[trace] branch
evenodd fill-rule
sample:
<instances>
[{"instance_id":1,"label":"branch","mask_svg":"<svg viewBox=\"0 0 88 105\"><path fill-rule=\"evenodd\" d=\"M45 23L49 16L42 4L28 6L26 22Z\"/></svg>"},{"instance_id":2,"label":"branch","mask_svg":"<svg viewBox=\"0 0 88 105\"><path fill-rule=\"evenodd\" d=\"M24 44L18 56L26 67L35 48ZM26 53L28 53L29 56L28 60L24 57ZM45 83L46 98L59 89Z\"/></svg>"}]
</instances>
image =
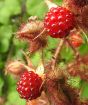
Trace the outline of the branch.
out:
<instances>
[{"instance_id":1,"label":"branch","mask_svg":"<svg viewBox=\"0 0 88 105\"><path fill-rule=\"evenodd\" d=\"M22 50L21 50L23 55L24 55L26 62L29 67L34 69L34 64L33 66L32 62L26 53Z\"/></svg>"},{"instance_id":2,"label":"branch","mask_svg":"<svg viewBox=\"0 0 88 105\"><path fill-rule=\"evenodd\" d=\"M65 41L63 38L58 45L58 46L53 57L52 58L52 70L56 69L55 68L56 62L62 48Z\"/></svg>"}]
</instances>

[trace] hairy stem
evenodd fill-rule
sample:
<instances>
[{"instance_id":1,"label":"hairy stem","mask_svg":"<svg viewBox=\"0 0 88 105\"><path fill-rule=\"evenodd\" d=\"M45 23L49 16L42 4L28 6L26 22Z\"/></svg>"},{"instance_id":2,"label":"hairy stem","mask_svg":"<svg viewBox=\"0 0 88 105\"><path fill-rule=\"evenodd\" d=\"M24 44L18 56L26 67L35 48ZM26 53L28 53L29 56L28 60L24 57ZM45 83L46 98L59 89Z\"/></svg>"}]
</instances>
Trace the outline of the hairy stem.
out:
<instances>
[{"instance_id":1,"label":"hairy stem","mask_svg":"<svg viewBox=\"0 0 88 105\"><path fill-rule=\"evenodd\" d=\"M58 45L58 46L53 57L52 58L52 70L56 69L55 68L56 62L62 48L65 41L63 38Z\"/></svg>"},{"instance_id":2,"label":"hairy stem","mask_svg":"<svg viewBox=\"0 0 88 105\"><path fill-rule=\"evenodd\" d=\"M46 81L46 87L47 87L46 91L48 98L50 102L50 105L71 105L68 100L67 98L60 87L60 84L59 86L57 81L54 81L50 79Z\"/></svg>"}]
</instances>

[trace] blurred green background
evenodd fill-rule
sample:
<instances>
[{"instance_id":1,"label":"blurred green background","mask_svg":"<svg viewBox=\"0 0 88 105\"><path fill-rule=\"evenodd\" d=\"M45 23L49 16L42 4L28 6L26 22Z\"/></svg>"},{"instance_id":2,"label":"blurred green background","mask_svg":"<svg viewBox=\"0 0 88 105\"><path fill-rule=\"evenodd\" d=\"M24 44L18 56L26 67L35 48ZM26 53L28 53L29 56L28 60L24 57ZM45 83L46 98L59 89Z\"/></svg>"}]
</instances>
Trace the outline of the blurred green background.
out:
<instances>
[{"instance_id":1,"label":"blurred green background","mask_svg":"<svg viewBox=\"0 0 88 105\"><path fill-rule=\"evenodd\" d=\"M23 55L21 51L22 48L25 52L27 49L27 43L23 41L19 41L19 39L17 39L15 34L19 27L21 23L25 21L31 16L37 16L40 18L38 19L43 19L44 16L48 9L47 8L44 2L44 0L0 0L0 102L2 97L3 98L5 99L5 103L2 104L5 105L25 105L25 100L20 99L18 94L16 91L16 80L10 75L5 75L5 71L4 71L7 61L11 59L16 60L23 59ZM80 78L74 78L72 77L69 82L71 84L76 87L80 87L81 85L83 92L82 90L81 98L88 98L88 85L87 83L80 80ZM52 56L52 52L56 47L57 41L58 43L57 39L54 39L49 37L48 40L48 46L44 51L45 60L49 60ZM72 60L73 56L72 50L69 48L64 47L64 48L61 53L61 57L67 62L71 60ZM88 44L85 44L87 43L85 37L84 38L85 42L82 46L78 49L82 55L87 54L88 52ZM41 55L40 52L36 52L38 53L32 55L31 58L34 64L37 65L38 65L38 61L39 63L41 59ZM54 0L55 3L61 6L62 0ZM64 62L61 62L60 65L62 67L64 66ZM0 104L1 105L1 102Z\"/></svg>"}]
</instances>

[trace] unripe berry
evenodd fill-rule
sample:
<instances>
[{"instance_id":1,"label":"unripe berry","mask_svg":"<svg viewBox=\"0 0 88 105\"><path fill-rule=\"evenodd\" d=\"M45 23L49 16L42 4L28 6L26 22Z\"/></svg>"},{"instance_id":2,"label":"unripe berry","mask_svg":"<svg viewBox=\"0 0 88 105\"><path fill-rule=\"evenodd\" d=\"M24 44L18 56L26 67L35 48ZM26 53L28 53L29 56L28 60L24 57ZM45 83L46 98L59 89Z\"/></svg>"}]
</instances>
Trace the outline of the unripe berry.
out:
<instances>
[{"instance_id":1,"label":"unripe berry","mask_svg":"<svg viewBox=\"0 0 88 105\"><path fill-rule=\"evenodd\" d=\"M73 34L71 35L70 36L70 41L74 48L75 47L79 47L83 44L83 40L81 36L79 35L81 34Z\"/></svg>"}]
</instances>

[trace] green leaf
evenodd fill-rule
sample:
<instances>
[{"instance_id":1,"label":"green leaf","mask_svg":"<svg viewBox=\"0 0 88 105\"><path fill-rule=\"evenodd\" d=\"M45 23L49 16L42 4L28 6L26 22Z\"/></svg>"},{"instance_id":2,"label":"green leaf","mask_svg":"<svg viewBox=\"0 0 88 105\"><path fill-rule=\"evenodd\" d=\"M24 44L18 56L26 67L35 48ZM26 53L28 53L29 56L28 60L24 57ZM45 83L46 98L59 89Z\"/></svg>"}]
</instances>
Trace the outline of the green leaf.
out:
<instances>
[{"instance_id":1,"label":"green leaf","mask_svg":"<svg viewBox=\"0 0 88 105\"><path fill-rule=\"evenodd\" d=\"M20 1L18 0L5 0L5 7L9 12L11 17L11 15L16 15L20 13L21 12L21 8Z\"/></svg>"},{"instance_id":2,"label":"green leaf","mask_svg":"<svg viewBox=\"0 0 88 105\"><path fill-rule=\"evenodd\" d=\"M81 83L81 79L78 77L70 77L67 82L68 82L68 85L69 83L72 87L79 88L80 88Z\"/></svg>"},{"instance_id":3,"label":"green leaf","mask_svg":"<svg viewBox=\"0 0 88 105\"><path fill-rule=\"evenodd\" d=\"M84 81L82 81L81 86L81 94L80 98L83 99L88 99L88 83Z\"/></svg>"},{"instance_id":4,"label":"green leaf","mask_svg":"<svg viewBox=\"0 0 88 105\"><path fill-rule=\"evenodd\" d=\"M2 96L2 90L4 83L4 81L1 77L0 75L0 96Z\"/></svg>"},{"instance_id":5,"label":"green leaf","mask_svg":"<svg viewBox=\"0 0 88 105\"><path fill-rule=\"evenodd\" d=\"M79 50L81 54L81 55L88 54L88 44L86 43L87 44L83 44L79 49Z\"/></svg>"},{"instance_id":6,"label":"green leaf","mask_svg":"<svg viewBox=\"0 0 88 105\"><path fill-rule=\"evenodd\" d=\"M52 55L51 51L45 50L44 53L44 58L45 56L44 60L48 61L47 60L49 61L50 59L51 61Z\"/></svg>"},{"instance_id":7,"label":"green leaf","mask_svg":"<svg viewBox=\"0 0 88 105\"><path fill-rule=\"evenodd\" d=\"M6 39L4 39L0 41L0 52L3 53L7 52L9 48L9 41Z\"/></svg>"},{"instance_id":8,"label":"green leaf","mask_svg":"<svg viewBox=\"0 0 88 105\"><path fill-rule=\"evenodd\" d=\"M7 24L9 22L10 14L8 10L6 9L8 8L4 8L4 7L0 9L0 23L5 24Z\"/></svg>"},{"instance_id":9,"label":"green leaf","mask_svg":"<svg viewBox=\"0 0 88 105\"><path fill-rule=\"evenodd\" d=\"M10 42L10 39L12 35L12 26L10 25L4 25L0 27L0 52L4 53L8 51L9 46Z\"/></svg>"},{"instance_id":10,"label":"green leaf","mask_svg":"<svg viewBox=\"0 0 88 105\"><path fill-rule=\"evenodd\" d=\"M10 40L9 39L11 38L12 34L12 26L10 25L4 25L0 27L0 38L1 40L6 39Z\"/></svg>"},{"instance_id":11,"label":"green leaf","mask_svg":"<svg viewBox=\"0 0 88 105\"><path fill-rule=\"evenodd\" d=\"M61 52L61 57L67 61L67 62L73 59L73 52L71 48L64 46Z\"/></svg>"},{"instance_id":12,"label":"green leaf","mask_svg":"<svg viewBox=\"0 0 88 105\"><path fill-rule=\"evenodd\" d=\"M0 52L4 53L8 51L9 45L10 43L9 42L12 35L12 26L10 25L4 25L0 27Z\"/></svg>"},{"instance_id":13,"label":"green leaf","mask_svg":"<svg viewBox=\"0 0 88 105\"><path fill-rule=\"evenodd\" d=\"M7 93L7 100L5 105L15 105L13 104L20 105L25 105L25 100L21 99L19 96L19 95L16 90L16 84L17 80L16 79L15 80L13 76L9 75L6 76L7 90L8 88Z\"/></svg>"},{"instance_id":14,"label":"green leaf","mask_svg":"<svg viewBox=\"0 0 88 105\"><path fill-rule=\"evenodd\" d=\"M28 46L26 42L15 38L13 40L13 44L14 48L13 51L14 49L13 53L14 51L13 55L14 57L12 58L17 59L17 58L22 59L23 57L23 55L22 50L24 50L28 48Z\"/></svg>"},{"instance_id":15,"label":"green leaf","mask_svg":"<svg viewBox=\"0 0 88 105\"><path fill-rule=\"evenodd\" d=\"M62 4L62 0L53 0L57 5L61 5Z\"/></svg>"},{"instance_id":16,"label":"green leaf","mask_svg":"<svg viewBox=\"0 0 88 105\"><path fill-rule=\"evenodd\" d=\"M31 56L31 61L32 59L33 64L37 66L41 60L41 56L40 52L38 52L36 53Z\"/></svg>"},{"instance_id":17,"label":"green leaf","mask_svg":"<svg viewBox=\"0 0 88 105\"><path fill-rule=\"evenodd\" d=\"M59 42L59 40L51 37L48 37L48 48L46 49L55 49L57 45Z\"/></svg>"},{"instance_id":18,"label":"green leaf","mask_svg":"<svg viewBox=\"0 0 88 105\"><path fill-rule=\"evenodd\" d=\"M20 98L19 95L15 89L14 91L10 91L7 97L7 101L8 100L6 104L4 105L25 105L26 103L26 101Z\"/></svg>"},{"instance_id":19,"label":"green leaf","mask_svg":"<svg viewBox=\"0 0 88 105\"><path fill-rule=\"evenodd\" d=\"M45 0L35 0L37 1L33 0L27 0L26 4L27 8L27 13L30 15L34 16L38 16L39 18L43 18L45 14L48 10L48 8L44 1ZM61 5L62 0L56 1L58 0L54 0L54 4L55 3L59 5Z\"/></svg>"},{"instance_id":20,"label":"green leaf","mask_svg":"<svg viewBox=\"0 0 88 105\"><path fill-rule=\"evenodd\" d=\"M21 7L19 1L20 0L6 0L3 2L3 6L1 5L2 8L0 10L0 23L4 24L8 24L9 22L9 20L12 15L16 15L20 13L21 11ZM2 2L1 1L1 3L2 3Z\"/></svg>"},{"instance_id":21,"label":"green leaf","mask_svg":"<svg viewBox=\"0 0 88 105\"><path fill-rule=\"evenodd\" d=\"M17 51L20 47L21 49L25 47L27 48L27 45L26 41L25 41L18 39L14 38L13 41L14 46L17 48Z\"/></svg>"},{"instance_id":22,"label":"green leaf","mask_svg":"<svg viewBox=\"0 0 88 105\"><path fill-rule=\"evenodd\" d=\"M0 3L0 9L3 8L4 2L5 1L1 0Z\"/></svg>"},{"instance_id":23,"label":"green leaf","mask_svg":"<svg viewBox=\"0 0 88 105\"><path fill-rule=\"evenodd\" d=\"M3 69L4 65L5 65L4 61L0 60L0 69Z\"/></svg>"},{"instance_id":24,"label":"green leaf","mask_svg":"<svg viewBox=\"0 0 88 105\"><path fill-rule=\"evenodd\" d=\"M43 18L43 17L45 14L47 10L47 7L45 3L44 4L44 0L27 0L26 4L27 8L27 13L30 15L34 16L38 16L39 18Z\"/></svg>"}]
</instances>

